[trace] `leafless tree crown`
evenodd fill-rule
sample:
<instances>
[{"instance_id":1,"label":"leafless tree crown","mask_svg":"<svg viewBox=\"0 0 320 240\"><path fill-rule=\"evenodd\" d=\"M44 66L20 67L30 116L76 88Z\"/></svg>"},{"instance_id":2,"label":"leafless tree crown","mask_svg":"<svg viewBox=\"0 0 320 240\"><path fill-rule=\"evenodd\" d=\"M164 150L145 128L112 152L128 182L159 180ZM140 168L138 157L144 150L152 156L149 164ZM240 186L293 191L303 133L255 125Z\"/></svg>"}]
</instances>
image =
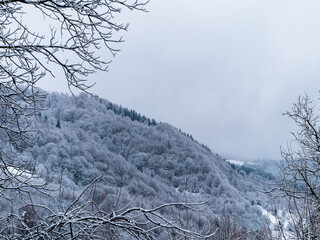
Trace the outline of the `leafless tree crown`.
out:
<instances>
[{"instance_id":1,"label":"leafless tree crown","mask_svg":"<svg viewBox=\"0 0 320 240\"><path fill-rule=\"evenodd\" d=\"M278 218L280 232L283 238L293 237L295 239L318 239L320 226L320 171L320 125L319 127L320 116L316 107L312 100L307 94L299 97L297 102L293 105L292 110L283 114L294 121L298 131L292 132L293 140L288 144L287 148L282 148L281 153L283 158L283 162L280 166L280 174L279 185L273 189L277 197L284 199L287 217L291 230L284 229L283 223Z\"/></svg>"},{"instance_id":2,"label":"leafless tree crown","mask_svg":"<svg viewBox=\"0 0 320 240\"><path fill-rule=\"evenodd\" d=\"M106 71L111 58L106 55L100 56L107 50L112 56L119 50L114 44L122 41L122 37L114 36L116 32L127 30L129 24L118 23L116 16L124 9L145 11L144 7L147 2L124 0L7 0L0 0L0 7L0 80L17 84L24 84L33 85L47 73L56 74L52 68L55 64L62 69L68 82L68 86L78 88L85 91L90 87L85 80L88 75L97 71ZM41 19L45 24L45 30L41 24Z\"/></svg>"}]
</instances>

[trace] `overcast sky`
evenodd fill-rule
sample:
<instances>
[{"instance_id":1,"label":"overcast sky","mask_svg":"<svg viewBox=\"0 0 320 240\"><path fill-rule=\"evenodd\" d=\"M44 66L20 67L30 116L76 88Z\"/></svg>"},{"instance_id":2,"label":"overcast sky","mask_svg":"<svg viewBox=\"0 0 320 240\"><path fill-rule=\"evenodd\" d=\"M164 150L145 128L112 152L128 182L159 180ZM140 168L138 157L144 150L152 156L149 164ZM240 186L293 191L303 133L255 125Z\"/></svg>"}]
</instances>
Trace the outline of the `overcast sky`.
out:
<instances>
[{"instance_id":1,"label":"overcast sky","mask_svg":"<svg viewBox=\"0 0 320 240\"><path fill-rule=\"evenodd\" d=\"M124 19L131 22L129 32L124 34L125 42L120 45L122 52L118 54L111 65L109 73L99 73L90 77L97 85L91 89L93 93L123 106L128 107L156 120L169 123L193 135L199 142L204 143L219 154L248 159L261 158L280 158L280 145L285 145L290 138L289 132L293 129L293 124L281 114L290 108L299 95L305 92L317 98L320 84L320 1L296 0L152 0L148 6L149 13L124 14ZM40 86L48 90L67 91L64 79L58 79L54 82L42 81Z\"/></svg>"}]
</instances>

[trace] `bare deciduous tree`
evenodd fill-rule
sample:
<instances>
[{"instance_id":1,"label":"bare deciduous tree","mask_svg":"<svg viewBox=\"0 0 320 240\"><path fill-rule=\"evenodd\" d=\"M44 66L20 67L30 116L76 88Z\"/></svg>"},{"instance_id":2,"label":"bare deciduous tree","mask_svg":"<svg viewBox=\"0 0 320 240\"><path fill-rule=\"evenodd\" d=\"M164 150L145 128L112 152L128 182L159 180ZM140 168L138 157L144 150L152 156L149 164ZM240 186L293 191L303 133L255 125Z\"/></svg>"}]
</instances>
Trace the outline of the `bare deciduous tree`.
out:
<instances>
[{"instance_id":1,"label":"bare deciduous tree","mask_svg":"<svg viewBox=\"0 0 320 240\"><path fill-rule=\"evenodd\" d=\"M284 198L287 206L286 210L289 217L290 229L283 229L283 222L279 221L279 228L284 238L293 237L296 239L318 239L320 226L320 148L320 128L319 124L320 116L310 97L307 94L298 98L298 101L293 106L292 110L285 113L284 114L294 121L298 128L297 132L292 132L293 139L286 149L281 150L282 156L284 160L280 166L280 175L279 186L274 189L276 196Z\"/></svg>"},{"instance_id":2,"label":"bare deciduous tree","mask_svg":"<svg viewBox=\"0 0 320 240\"><path fill-rule=\"evenodd\" d=\"M102 54L106 50L113 56L118 50L114 44L122 41L121 37L115 35L116 32L127 30L129 24L118 23L116 17L118 13L125 9L134 10L144 10L144 6L147 2L132 0L0 0L0 19L1 23L0 32L0 66L1 70L0 78L6 82L11 81L15 84L25 84L32 86L47 73L54 74L52 68L55 64L64 71L69 87L75 87L85 91L90 87L86 83L86 76L97 71L106 71L110 61L107 56ZM42 29L40 24L33 21L42 20L48 28ZM32 14L32 18L26 18L27 14ZM42 15L42 19L38 17Z\"/></svg>"}]
</instances>

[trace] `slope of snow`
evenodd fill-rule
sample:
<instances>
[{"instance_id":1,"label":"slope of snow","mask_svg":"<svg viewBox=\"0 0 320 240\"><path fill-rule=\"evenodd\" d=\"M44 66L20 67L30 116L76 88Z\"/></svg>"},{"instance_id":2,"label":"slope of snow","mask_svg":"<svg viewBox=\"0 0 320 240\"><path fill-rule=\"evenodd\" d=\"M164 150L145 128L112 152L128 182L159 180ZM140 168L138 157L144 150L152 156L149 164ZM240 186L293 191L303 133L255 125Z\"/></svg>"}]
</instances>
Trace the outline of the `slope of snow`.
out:
<instances>
[{"instance_id":1,"label":"slope of snow","mask_svg":"<svg viewBox=\"0 0 320 240\"><path fill-rule=\"evenodd\" d=\"M9 166L7 168L8 170L12 175L19 176L26 178L31 178L32 176L32 174L26 170L24 169L22 170L15 167Z\"/></svg>"},{"instance_id":2,"label":"slope of snow","mask_svg":"<svg viewBox=\"0 0 320 240\"><path fill-rule=\"evenodd\" d=\"M237 166L242 166L246 163L238 160L230 159L229 159L227 160L226 161L232 164L239 165Z\"/></svg>"}]
</instances>

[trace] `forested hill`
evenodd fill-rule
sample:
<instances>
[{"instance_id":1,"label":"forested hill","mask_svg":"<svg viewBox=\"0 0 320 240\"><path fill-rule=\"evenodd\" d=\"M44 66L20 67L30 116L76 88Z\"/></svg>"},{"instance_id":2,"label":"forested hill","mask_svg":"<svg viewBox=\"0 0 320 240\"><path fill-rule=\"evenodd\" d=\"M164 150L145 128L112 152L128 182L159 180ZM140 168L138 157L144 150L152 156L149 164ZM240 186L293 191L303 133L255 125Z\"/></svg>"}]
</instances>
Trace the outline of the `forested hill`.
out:
<instances>
[{"instance_id":1,"label":"forested hill","mask_svg":"<svg viewBox=\"0 0 320 240\"><path fill-rule=\"evenodd\" d=\"M260 179L253 180L244 174L240 174L224 160L204 146L195 141L192 137L165 123L160 123L139 114L111 103L106 100L81 94L77 99L71 96L63 94L50 93L45 104L46 110L38 116L37 130L34 134L35 142L31 152L25 153L35 160L33 166L37 174L47 179L52 178L54 182L62 186L59 195L65 201L72 199L77 192L96 177L104 174L96 190L97 201L108 209L115 207L115 201L120 208L126 204L145 206L154 206L168 202L199 202L206 201L201 219L196 215L179 215L180 221L207 221L218 226L221 213L227 214L233 220L239 224L244 224L247 229L261 229L267 220L262 214L260 205L265 205L265 196L258 191ZM170 213L164 213L170 217Z\"/></svg>"}]
</instances>

